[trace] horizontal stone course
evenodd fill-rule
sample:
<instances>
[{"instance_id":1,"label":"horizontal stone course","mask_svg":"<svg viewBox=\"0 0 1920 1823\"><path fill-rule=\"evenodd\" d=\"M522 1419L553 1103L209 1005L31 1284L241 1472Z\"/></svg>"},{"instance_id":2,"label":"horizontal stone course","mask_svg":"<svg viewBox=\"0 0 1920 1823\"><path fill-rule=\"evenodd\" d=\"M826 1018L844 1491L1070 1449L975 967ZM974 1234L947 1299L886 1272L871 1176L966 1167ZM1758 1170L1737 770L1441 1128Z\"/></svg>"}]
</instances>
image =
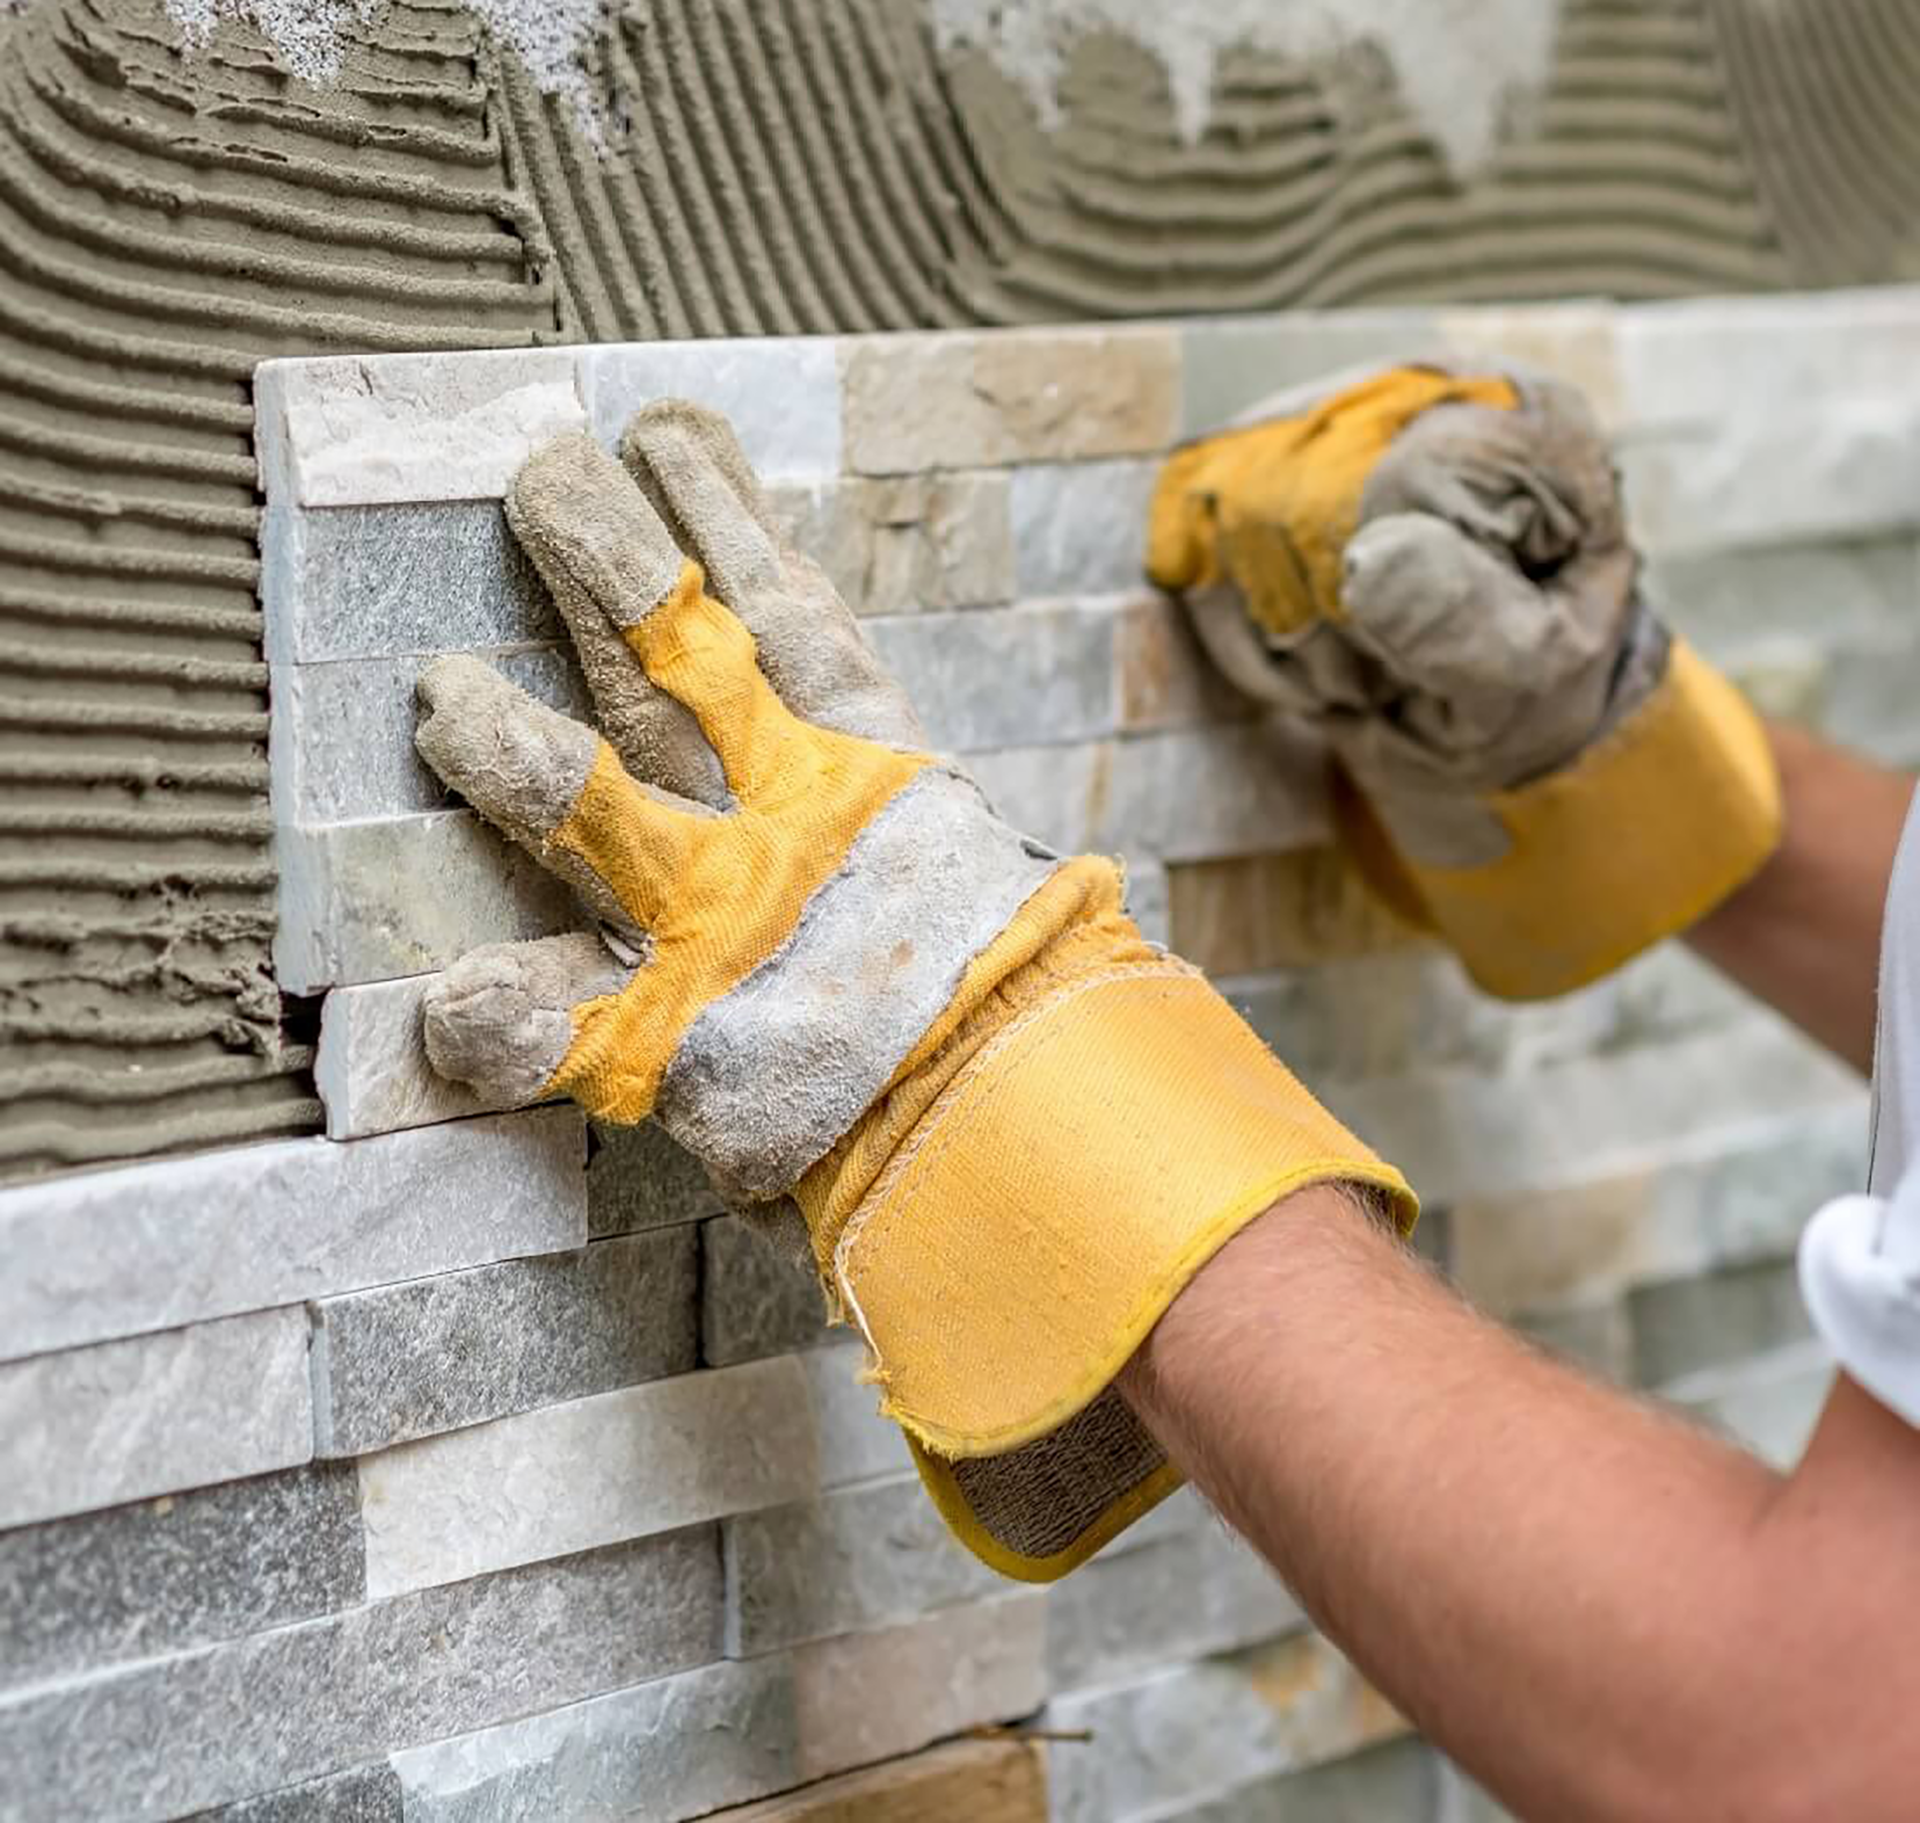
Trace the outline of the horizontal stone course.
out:
<instances>
[{"instance_id":1,"label":"horizontal stone course","mask_svg":"<svg viewBox=\"0 0 1920 1823\"><path fill-rule=\"evenodd\" d=\"M986 333L914 334L849 339L840 346L846 465L857 473L883 475L1027 462L1130 455L1159 450L1173 437L1179 406L1179 342L1171 329L1148 327L1037 329L1014 336Z\"/></svg>"},{"instance_id":2,"label":"horizontal stone course","mask_svg":"<svg viewBox=\"0 0 1920 1823\"><path fill-rule=\"evenodd\" d=\"M273 849L281 875L280 924L275 941L275 974L285 990L304 994L335 986L387 980L445 969L469 951L487 944L552 935L581 927L582 915L570 892L529 855L489 828L470 810L455 810L305 828L280 826Z\"/></svg>"},{"instance_id":3,"label":"horizontal stone course","mask_svg":"<svg viewBox=\"0 0 1920 1823\"><path fill-rule=\"evenodd\" d=\"M423 1023L427 996L440 977L436 974L334 989L324 997L314 1075L316 1087L325 1109L328 1138L336 1140L354 1139L468 1117L485 1111L474 1091L434 1070L425 1050Z\"/></svg>"},{"instance_id":4,"label":"horizontal stone course","mask_svg":"<svg viewBox=\"0 0 1920 1823\"><path fill-rule=\"evenodd\" d=\"M1144 570L1148 508L1162 462L1160 456L1096 462L1030 464L1014 469L1011 480L1011 517L1017 593L1022 597L1083 596L1101 594L1140 594L1147 588Z\"/></svg>"},{"instance_id":5,"label":"horizontal stone course","mask_svg":"<svg viewBox=\"0 0 1920 1823\"><path fill-rule=\"evenodd\" d=\"M849 607L862 616L897 615L1007 603L1017 593L1009 476L1005 471L983 470L874 479L852 478L769 484L769 509L801 553L820 564Z\"/></svg>"},{"instance_id":6,"label":"horizontal stone course","mask_svg":"<svg viewBox=\"0 0 1920 1823\"><path fill-rule=\"evenodd\" d=\"M316 1450L321 1456L344 1457L544 1405L692 1370L697 1361L697 1235L685 1226L600 1241L574 1251L488 1265L318 1301L313 1307Z\"/></svg>"},{"instance_id":7,"label":"horizontal stone course","mask_svg":"<svg viewBox=\"0 0 1920 1823\"><path fill-rule=\"evenodd\" d=\"M0 1191L0 1354L53 1350L579 1245L586 1235L585 1130L577 1109L554 1108L342 1144L317 1139L277 1142L77 1175Z\"/></svg>"},{"instance_id":8,"label":"horizontal stone course","mask_svg":"<svg viewBox=\"0 0 1920 1823\"><path fill-rule=\"evenodd\" d=\"M560 617L531 563L511 534L498 501L470 501L431 505L381 506L298 513L270 502L263 530L265 650L272 665L384 658L559 640L565 633Z\"/></svg>"},{"instance_id":9,"label":"horizontal stone course","mask_svg":"<svg viewBox=\"0 0 1920 1823\"><path fill-rule=\"evenodd\" d=\"M587 1170L588 1229L595 1238L684 1222L720 1213L720 1201L700 1163L652 1120L628 1128L601 1122L591 1122L592 1148Z\"/></svg>"},{"instance_id":10,"label":"horizontal stone course","mask_svg":"<svg viewBox=\"0 0 1920 1823\"><path fill-rule=\"evenodd\" d=\"M395 354L376 359L342 356L266 362L255 373L255 397L268 487L309 508L497 497L530 451L552 436L586 426L577 354L568 348L458 354Z\"/></svg>"},{"instance_id":11,"label":"horizontal stone course","mask_svg":"<svg viewBox=\"0 0 1920 1823\"><path fill-rule=\"evenodd\" d=\"M723 1527L729 1591L729 1654L749 1658L786 1646L846 1633L869 1631L992 1593L1001 1579L955 1540L927 1497L915 1473L830 1492L804 1502L733 1517Z\"/></svg>"},{"instance_id":12,"label":"horizontal stone course","mask_svg":"<svg viewBox=\"0 0 1920 1823\"><path fill-rule=\"evenodd\" d=\"M307 1370L308 1325L303 1309L292 1307L241 1315L0 1365L0 1529L303 1464L313 1453L312 1395Z\"/></svg>"},{"instance_id":13,"label":"horizontal stone course","mask_svg":"<svg viewBox=\"0 0 1920 1823\"><path fill-rule=\"evenodd\" d=\"M81 1517L0 1532L0 1689L241 1636L355 1606L365 1597L365 1577L357 1490L351 1469L324 1464L143 1500Z\"/></svg>"},{"instance_id":14,"label":"horizontal stone course","mask_svg":"<svg viewBox=\"0 0 1920 1823\"><path fill-rule=\"evenodd\" d=\"M713 1367L815 1346L831 1336L817 1272L794 1236L762 1233L744 1216L728 1215L702 1224L701 1359Z\"/></svg>"},{"instance_id":15,"label":"horizontal stone course","mask_svg":"<svg viewBox=\"0 0 1920 1823\"><path fill-rule=\"evenodd\" d=\"M1155 1671L1135 1679L1053 1699L1043 1714L1043 1726L1059 1733L1090 1732L1091 1740L1070 1747L1065 1742L1049 1756L1055 1823L1139 1823L1276 1775L1336 1760L1400 1734L1406 1725L1332 1646L1314 1634L1302 1634L1248 1651Z\"/></svg>"},{"instance_id":16,"label":"horizontal stone course","mask_svg":"<svg viewBox=\"0 0 1920 1823\"><path fill-rule=\"evenodd\" d=\"M1796 1267L1789 1259L1634 1288L1627 1299L1633 1342L1634 1379L1641 1385L1657 1386L1696 1372L1729 1365L1807 1339L1811 1328L1801 1300Z\"/></svg>"},{"instance_id":17,"label":"horizontal stone course","mask_svg":"<svg viewBox=\"0 0 1920 1823\"><path fill-rule=\"evenodd\" d=\"M407 1823L400 1781L390 1765L383 1763L297 1784L262 1796L196 1813L192 1823Z\"/></svg>"},{"instance_id":18,"label":"horizontal stone course","mask_svg":"<svg viewBox=\"0 0 1920 1823\"><path fill-rule=\"evenodd\" d=\"M409 1823L501 1823L508 1818L641 1817L666 1823L909 1752L971 1727L1016 1720L1041 1702L1041 1598L1020 1593L894 1629L738 1663L710 1665L536 1716L395 1755ZM1003 1823L986 1811L980 1823Z\"/></svg>"},{"instance_id":19,"label":"horizontal stone course","mask_svg":"<svg viewBox=\"0 0 1920 1823\"><path fill-rule=\"evenodd\" d=\"M1305 1626L1304 1615L1267 1565L1218 1520L1113 1557L1103 1556L1048 1589L1048 1675L1055 1694L1126 1679L1160 1664L1248 1647Z\"/></svg>"},{"instance_id":20,"label":"horizontal stone course","mask_svg":"<svg viewBox=\"0 0 1920 1823\"><path fill-rule=\"evenodd\" d=\"M358 1464L369 1591L378 1596L453 1581L601 1545L667 1532L759 1506L791 1502L817 1486L819 1451L808 1385L798 1363L789 1358L688 1375L573 1400L364 1456Z\"/></svg>"},{"instance_id":21,"label":"horizontal stone course","mask_svg":"<svg viewBox=\"0 0 1920 1823\"><path fill-rule=\"evenodd\" d=\"M150 1823L363 1765L401 1747L452 1735L713 1660L718 1651L721 1604L718 1554L712 1532L697 1530L414 1594L63 1684L41 1686L0 1700L0 1820L41 1823L49 1792L85 1802L88 1813Z\"/></svg>"}]
</instances>

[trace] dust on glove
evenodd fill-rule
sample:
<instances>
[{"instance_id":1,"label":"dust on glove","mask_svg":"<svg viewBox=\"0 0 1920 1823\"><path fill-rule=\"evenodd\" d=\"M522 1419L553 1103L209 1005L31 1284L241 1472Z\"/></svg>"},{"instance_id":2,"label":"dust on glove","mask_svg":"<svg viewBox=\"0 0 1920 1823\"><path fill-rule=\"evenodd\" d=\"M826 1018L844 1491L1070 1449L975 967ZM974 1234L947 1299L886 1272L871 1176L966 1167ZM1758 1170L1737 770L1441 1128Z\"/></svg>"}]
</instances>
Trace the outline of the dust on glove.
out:
<instances>
[{"instance_id":1,"label":"dust on glove","mask_svg":"<svg viewBox=\"0 0 1920 1823\"><path fill-rule=\"evenodd\" d=\"M1361 871L1398 911L1437 930L1490 992L1523 999L1580 986L1699 918L1759 869L1780 837L1779 788L1763 729L1731 685L1662 628L1643 600L1608 449L1576 391L1551 380L1403 365L1339 388L1269 401L1239 427L1179 450L1164 467L1151 508L1147 568L1156 584L1184 596L1204 644L1233 682L1320 723L1342 769L1334 805Z\"/></svg>"},{"instance_id":2,"label":"dust on glove","mask_svg":"<svg viewBox=\"0 0 1920 1823\"><path fill-rule=\"evenodd\" d=\"M1000 821L962 770L928 753L914 714L819 571L785 547L725 421L670 402L641 411L624 438L625 469L580 435L531 457L508 492L508 518L557 600L581 656L603 735L544 707L470 657L438 660L422 678L419 751L481 814L570 884L598 931L477 951L448 970L426 1003L425 1042L434 1065L500 1107L563 1092L611 1122L659 1118L737 1207L797 1211L832 1311L861 1330L884 1410L907 1431L926 1486L961 1539L1002 1572L1036 1580L1061 1575L1162 1498L1179 1480L1112 1382L1180 1287L1240 1227L1294 1189L1329 1178L1369 1185L1410 1225L1406 1184L1323 1112L1198 974L1144 941L1124 913L1119 871L1102 858L1063 859Z\"/></svg>"}]
</instances>

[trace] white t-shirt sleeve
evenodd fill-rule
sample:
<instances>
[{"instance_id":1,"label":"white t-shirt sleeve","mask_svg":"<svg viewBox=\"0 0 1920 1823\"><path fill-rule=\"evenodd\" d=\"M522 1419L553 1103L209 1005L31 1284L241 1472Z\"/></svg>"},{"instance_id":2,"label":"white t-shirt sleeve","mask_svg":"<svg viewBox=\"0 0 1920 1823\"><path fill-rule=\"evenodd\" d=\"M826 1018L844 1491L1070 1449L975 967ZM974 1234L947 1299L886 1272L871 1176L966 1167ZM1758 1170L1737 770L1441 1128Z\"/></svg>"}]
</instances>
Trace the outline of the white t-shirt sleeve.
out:
<instances>
[{"instance_id":1,"label":"white t-shirt sleeve","mask_svg":"<svg viewBox=\"0 0 1920 1823\"><path fill-rule=\"evenodd\" d=\"M1868 1194L1840 1198L1822 1208L1804 1231L1799 1250L1799 1277L1809 1317L1843 1368L1890 1409L1920 1427L1920 1165L1913 1162L1920 1133L1920 799L1917 793L1895 860L1883 923L1874 1078L1872 1151Z\"/></svg>"}]
</instances>

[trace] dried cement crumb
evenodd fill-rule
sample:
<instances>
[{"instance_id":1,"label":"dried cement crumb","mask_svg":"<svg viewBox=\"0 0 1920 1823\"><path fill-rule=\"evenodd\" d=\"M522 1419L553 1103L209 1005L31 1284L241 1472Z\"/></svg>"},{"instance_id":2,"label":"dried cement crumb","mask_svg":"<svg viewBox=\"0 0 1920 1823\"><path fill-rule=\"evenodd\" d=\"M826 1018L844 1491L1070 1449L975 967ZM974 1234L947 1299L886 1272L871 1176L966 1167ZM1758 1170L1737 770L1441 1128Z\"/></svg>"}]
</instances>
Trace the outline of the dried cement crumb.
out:
<instances>
[{"instance_id":1,"label":"dried cement crumb","mask_svg":"<svg viewBox=\"0 0 1920 1823\"><path fill-rule=\"evenodd\" d=\"M291 74L315 84L329 84L339 73L346 32L377 13L383 0L165 0L167 10L193 44L203 44L221 17L248 20L268 39ZM602 29L611 0L469 0L468 9L485 23L501 42L518 54L542 90L571 94L588 116L595 110L584 54ZM0 9L17 10L26 0L0 0Z\"/></svg>"},{"instance_id":2,"label":"dried cement crumb","mask_svg":"<svg viewBox=\"0 0 1920 1823\"><path fill-rule=\"evenodd\" d=\"M1189 143L1200 138L1210 118L1215 68L1221 54L1238 46L1313 59L1367 45L1385 54L1407 106L1458 174L1480 168L1495 146L1506 107L1539 92L1549 76L1560 0L1211 0L1187 7L1162 0L931 0L937 41L944 51L963 45L979 47L1032 96L1046 125L1058 124L1058 85L1067 48L1075 38L1095 31L1111 31L1144 47L1167 70L1179 131Z\"/></svg>"}]
</instances>

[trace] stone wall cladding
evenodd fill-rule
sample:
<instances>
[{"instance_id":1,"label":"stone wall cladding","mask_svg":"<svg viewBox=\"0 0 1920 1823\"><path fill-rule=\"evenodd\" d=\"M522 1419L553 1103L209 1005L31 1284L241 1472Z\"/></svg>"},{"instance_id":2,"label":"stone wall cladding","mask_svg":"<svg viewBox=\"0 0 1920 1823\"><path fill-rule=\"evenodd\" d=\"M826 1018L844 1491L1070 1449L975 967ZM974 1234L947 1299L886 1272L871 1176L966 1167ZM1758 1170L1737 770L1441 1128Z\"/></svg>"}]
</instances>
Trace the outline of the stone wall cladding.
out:
<instances>
[{"instance_id":1,"label":"stone wall cladding","mask_svg":"<svg viewBox=\"0 0 1920 1823\"><path fill-rule=\"evenodd\" d=\"M843 584L930 719L1015 820L1062 844L1118 849L1144 922L1202 964L1319 1092L1412 1173L1430 1202L1423 1244L1475 1298L1549 1345L1790 1455L1827 1381L1786 1264L1805 1216L1864 1175L1862 1089L1673 947L1564 1002L1503 1009L1362 901L1331 850L1310 740L1262 720L1207 673L1177 615L1138 582L1139 507L1161 451L1276 387L1410 348L1520 353L1593 391L1645 514L1651 586L1676 623L1766 700L1896 760L1920 759L1912 718L1920 511L1856 477L1920 453L1920 414L1905 413L1920 296L1892 293L1734 303L1343 314L985 336L884 338L623 347L269 367L260 376L282 968L291 987L324 995L317 1072L331 1133L0 1191L0 1823L45 1817L51 1792L87 1815L401 1822L611 1816L1015 1822L1489 1814L1311 1630L1282 1589L1186 1495L1047 1593L992 1582L941 1534L805 1270L764 1243L658 1131L598 1132L567 1106L485 1117L426 1071L416 1013L430 975L469 943L556 928L571 914L412 759L410 676L430 650L490 654L562 704L583 700L549 608L504 538L497 495L518 453L558 424L610 437L641 398L680 390L735 412L796 535ZM1768 409L1788 375L1805 401L1794 495L1769 522L1712 479L1783 460ZM1028 1722L1049 1741L938 1744L975 1729Z\"/></svg>"}]
</instances>

